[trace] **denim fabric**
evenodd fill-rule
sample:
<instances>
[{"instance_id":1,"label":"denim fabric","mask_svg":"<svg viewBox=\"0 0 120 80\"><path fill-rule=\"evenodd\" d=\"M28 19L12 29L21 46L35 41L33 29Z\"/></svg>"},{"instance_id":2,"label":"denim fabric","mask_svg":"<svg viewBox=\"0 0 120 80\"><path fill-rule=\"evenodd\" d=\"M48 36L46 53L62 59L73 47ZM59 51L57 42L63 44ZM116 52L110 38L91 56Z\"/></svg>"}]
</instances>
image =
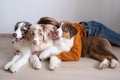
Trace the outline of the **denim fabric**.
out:
<instances>
[{"instance_id":1,"label":"denim fabric","mask_svg":"<svg viewBox=\"0 0 120 80\"><path fill-rule=\"evenodd\" d=\"M85 23L88 25L85 25L86 31L89 37L90 36L100 36L105 38L110 41L111 45L112 44L120 47L120 34L117 33L108 28L104 25L101 23L94 21L89 21Z\"/></svg>"}]
</instances>

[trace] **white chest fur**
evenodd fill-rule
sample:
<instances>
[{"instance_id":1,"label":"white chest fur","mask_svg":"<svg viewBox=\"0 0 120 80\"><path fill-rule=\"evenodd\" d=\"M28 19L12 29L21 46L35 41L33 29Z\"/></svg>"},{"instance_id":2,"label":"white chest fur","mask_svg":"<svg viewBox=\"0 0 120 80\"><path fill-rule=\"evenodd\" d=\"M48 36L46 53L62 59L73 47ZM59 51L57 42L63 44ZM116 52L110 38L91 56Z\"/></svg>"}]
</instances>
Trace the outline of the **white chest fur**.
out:
<instances>
[{"instance_id":1,"label":"white chest fur","mask_svg":"<svg viewBox=\"0 0 120 80\"><path fill-rule=\"evenodd\" d=\"M14 42L13 44L15 49L20 50L22 52L26 50L26 49L30 49L30 45L28 41L24 40L18 42Z\"/></svg>"},{"instance_id":2,"label":"white chest fur","mask_svg":"<svg viewBox=\"0 0 120 80\"><path fill-rule=\"evenodd\" d=\"M73 45L74 38L69 39L61 38L57 40L54 42L54 44L57 48L58 47L59 50L65 51L69 51Z\"/></svg>"}]
</instances>

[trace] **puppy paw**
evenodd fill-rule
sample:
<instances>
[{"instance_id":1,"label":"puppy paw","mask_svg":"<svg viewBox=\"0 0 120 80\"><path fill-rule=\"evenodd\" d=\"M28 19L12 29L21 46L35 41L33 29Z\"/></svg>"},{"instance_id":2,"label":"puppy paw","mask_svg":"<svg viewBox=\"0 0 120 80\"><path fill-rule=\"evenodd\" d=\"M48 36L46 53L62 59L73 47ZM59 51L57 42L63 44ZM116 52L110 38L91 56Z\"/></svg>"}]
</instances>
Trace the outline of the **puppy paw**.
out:
<instances>
[{"instance_id":1,"label":"puppy paw","mask_svg":"<svg viewBox=\"0 0 120 80\"><path fill-rule=\"evenodd\" d=\"M50 53L48 52L44 52L39 55L40 60L45 60L50 57Z\"/></svg>"},{"instance_id":2,"label":"puppy paw","mask_svg":"<svg viewBox=\"0 0 120 80\"><path fill-rule=\"evenodd\" d=\"M55 56L51 56L50 59L49 69L52 70L53 70L58 67L58 66L61 62L62 61Z\"/></svg>"},{"instance_id":3,"label":"puppy paw","mask_svg":"<svg viewBox=\"0 0 120 80\"><path fill-rule=\"evenodd\" d=\"M10 72L14 73L18 71L20 67L14 64L9 68Z\"/></svg>"},{"instance_id":4,"label":"puppy paw","mask_svg":"<svg viewBox=\"0 0 120 80\"><path fill-rule=\"evenodd\" d=\"M38 70L41 68L41 63L37 55L32 55L30 58L30 62L32 63L33 67L34 68Z\"/></svg>"},{"instance_id":5,"label":"puppy paw","mask_svg":"<svg viewBox=\"0 0 120 80\"><path fill-rule=\"evenodd\" d=\"M13 63L9 62L4 66L4 70L8 70L12 64Z\"/></svg>"},{"instance_id":6,"label":"puppy paw","mask_svg":"<svg viewBox=\"0 0 120 80\"><path fill-rule=\"evenodd\" d=\"M116 68L119 64L119 62L117 60L113 59L111 59L111 62L110 67L112 68Z\"/></svg>"},{"instance_id":7,"label":"puppy paw","mask_svg":"<svg viewBox=\"0 0 120 80\"><path fill-rule=\"evenodd\" d=\"M109 60L105 59L100 63L99 68L100 69L106 69L109 65Z\"/></svg>"},{"instance_id":8,"label":"puppy paw","mask_svg":"<svg viewBox=\"0 0 120 80\"><path fill-rule=\"evenodd\" d=\"M39 61L40 62L36 61L33 63L33 67L38 70L41 68L41 62Z\"/></svg>"}]
</instances>

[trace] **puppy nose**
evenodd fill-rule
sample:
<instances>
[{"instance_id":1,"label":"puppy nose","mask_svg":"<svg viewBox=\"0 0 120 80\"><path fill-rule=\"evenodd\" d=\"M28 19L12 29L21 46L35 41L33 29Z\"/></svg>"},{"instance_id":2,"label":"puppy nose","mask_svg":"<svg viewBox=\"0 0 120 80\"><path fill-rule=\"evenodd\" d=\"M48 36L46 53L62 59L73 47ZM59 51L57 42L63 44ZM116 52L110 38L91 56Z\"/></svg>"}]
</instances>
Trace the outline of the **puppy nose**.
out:
<instances>
[{"instance_id":1,"label":"puppy nose","mask_svg":"<svg viewBox=\"0 0 120 80\"><path fill-rule=\"evenodd\" d=\"M13 37L16 37L18 35L15 33L13 33Z\"/></svg>"},{"instance_id":2,"label":"puppy nose","mask_svg":"<svg viewBox=\"0 0 120 80\"><path fill-rule=\"evenodd\" d=\"M37 43L37 41L35 40L33 40L33 44L36 45Z\"/></svg>"}]
</instances>

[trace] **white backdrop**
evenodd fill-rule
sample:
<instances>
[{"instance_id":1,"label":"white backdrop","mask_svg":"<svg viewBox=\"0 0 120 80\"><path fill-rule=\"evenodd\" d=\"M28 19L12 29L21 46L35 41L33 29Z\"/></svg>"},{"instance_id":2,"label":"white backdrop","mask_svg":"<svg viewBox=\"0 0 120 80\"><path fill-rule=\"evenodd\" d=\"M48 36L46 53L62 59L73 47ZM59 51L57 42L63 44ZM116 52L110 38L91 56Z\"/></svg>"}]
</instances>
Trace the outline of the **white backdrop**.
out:
<instances>
[{"instance_id":1,"label":"white backdrop","mask_svg":"<svg viewBox=\"0 0 120 80\"><path fill-rule=\"evenodd\" d=\"M28 21L34 24L38 21L40 17L47 16L52 17L60 21L63 20L68 20L74 22L86 21L91 20L95 20L101 22L115 31L120 33L120 0L0 0L0 33L12 33L13 31L14 25L19 21Z\"/></svg>"}]
</instances>

